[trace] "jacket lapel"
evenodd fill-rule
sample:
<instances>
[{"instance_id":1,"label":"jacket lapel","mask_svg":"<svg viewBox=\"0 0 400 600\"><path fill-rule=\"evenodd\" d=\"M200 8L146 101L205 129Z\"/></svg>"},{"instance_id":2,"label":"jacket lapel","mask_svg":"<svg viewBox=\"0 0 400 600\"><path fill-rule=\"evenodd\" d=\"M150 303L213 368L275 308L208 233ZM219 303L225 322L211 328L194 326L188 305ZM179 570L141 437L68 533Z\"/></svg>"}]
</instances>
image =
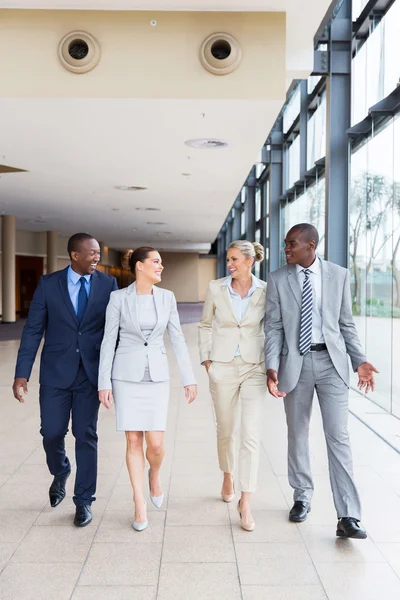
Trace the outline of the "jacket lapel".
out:
<instances>
[{"instance_id":1,"label":"jacket lapel","mask_svg":"<svg viewBox=\"0 0 400 600\"><path fill-rule=\"evenodd\" d=\"M163 301L164 296L160 289L155 286L153 288L153 296L156 310L157 318L157 322L155 327L149 337L149 339L153 338L157 333L162 324L162 316L165 312L165 309Z\"/></svg>"},{"instance_id":2,"label":"jacket lapel","mask_svg":"<svg viewBox=\"0 0 400 600\"><path fill-rule=\"evenodd\" d=\"M64 301L67 309L71 317L77 326L79 325L77 317L70 298L68 287L68 272L69 266L67 268L61 271L59 282L60 284L61 294Z\"/></svg>"},{"instance_id":3,"label":"jacket lapel","mask_svg":"<svg viewBox=\"0 0 400 600\"><path fill-rule=\"evenodd\" d=\"M227 307L230 311L232 317L236 323L240 323L239 322L235 313L231 297L228 286L226 285L222 285L221 288L221 293L225 303Z\"/></svg>"},{"instance_id":4,"label":"jacket lapel","mask_svg":"<svg viewBox=\"0 0 400 600\"><path fill-rule=\"evenodd\" d=\"M263 292L263 288L256 288L252 295L246 312L243 318L241 323L243 324L246 320L247 317L255 307L259 301L261 296Z\"/></svg>"},{"instance_id":5,"label":"jacket lapel","mask_svg":"<svg viewBox=\"0 0 400 600\"><path fill-rule=\"evenodd\" d=\"M324 305L328 303L329 298L335 295L335 291L331 289L331 272L329 264L327 261L320 259L322 278L322 295L321 302L322 316L324 313ZM325 304L325 300L327 301Z\"/></svg>"},{"instance_id":6,"label":"jacket lapel","mask_svg":"<svg viewBox=\"0 0 400 600\"><path fill-rule=\"evenodd\" d=\"M95 270L91 277L90 290L88 301L83 318L81 322L81 327L85 323L98 295L99 278L98 274Z\"/></svg>"},{"instance_id":7,"label":"jacket lapel","mask_svg":"<svg viewBox=\"0 0 400 600\"><path fill-rule=\"evenodd\" d=\"M287 274L289 285L294 295L298 305L301 311L302 301L302 293L300 285L298 280L297 273L295 266L289 265L287 268Z\"/></svg>"},{"instance_id":8,"label":"jacket lapel","mask_svg":"<svg viewBox=\"0 0 400 600\"><path fill-rule=\"evenodd\" d=\"M137 334L143 339L145 339L141 330L139 326L138 320L136 284L134 283L127 287L127 295L126 299L128 307L129 312L133 326Z\"/></svg>"}]
</instances>

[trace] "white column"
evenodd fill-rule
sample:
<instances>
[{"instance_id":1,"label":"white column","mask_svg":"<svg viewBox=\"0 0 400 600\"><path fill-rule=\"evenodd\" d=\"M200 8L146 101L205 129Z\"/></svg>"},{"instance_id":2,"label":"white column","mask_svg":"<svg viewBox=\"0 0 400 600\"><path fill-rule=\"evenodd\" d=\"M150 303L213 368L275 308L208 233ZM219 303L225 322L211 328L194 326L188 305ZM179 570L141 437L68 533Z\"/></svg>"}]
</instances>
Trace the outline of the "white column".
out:
<instances>
[{"instance_id":1,"label":"white column","mask_svg":"<svg viewBox=\"0 0 400 600\"><path fill-rule=\"evenodd\" d=\"M54 272L58 270L58 256L57 258L58 250L58 233L54 231L47 231L47 273L49 274Z\"/></svg>"},{"instance_id":2,"label":"white column","mask_svg":"<svg viewBox=\"0 0 400 600\"><path fill-rule=\"evenodd\" d=\"M16 322L16 220L15 216L9 215L3 215L2 218L2 323L12 323Z\"/></svg>"}]
</instances>

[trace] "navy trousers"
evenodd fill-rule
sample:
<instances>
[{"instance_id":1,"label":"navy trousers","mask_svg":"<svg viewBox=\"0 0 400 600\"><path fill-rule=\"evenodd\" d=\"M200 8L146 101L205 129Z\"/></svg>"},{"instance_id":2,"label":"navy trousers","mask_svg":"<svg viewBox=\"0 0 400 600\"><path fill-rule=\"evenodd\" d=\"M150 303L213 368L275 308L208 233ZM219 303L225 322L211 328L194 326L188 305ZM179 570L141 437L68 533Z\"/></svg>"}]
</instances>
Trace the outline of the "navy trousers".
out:
<instances>
[{"instance_id":1,"label":"navy trousers","mask_svg":"<svg viewBox=\"0 0 400 600\"><path fill-rule=\"evenodd\" d=\"M67 434L70 417L72 417L72 432L75 439L76 476L73 501L77 505L83 504L90 505L95 498L97 475L97 425L99 404L97 388L90 382L82 365L80 365L75 382L67 389L60 389L41 385L40 390L40 397L41 433L48 467L52 475L56 477L64 476L70 472L71 468L65 449L65 435Z\"/></svg>"}]
</instances>

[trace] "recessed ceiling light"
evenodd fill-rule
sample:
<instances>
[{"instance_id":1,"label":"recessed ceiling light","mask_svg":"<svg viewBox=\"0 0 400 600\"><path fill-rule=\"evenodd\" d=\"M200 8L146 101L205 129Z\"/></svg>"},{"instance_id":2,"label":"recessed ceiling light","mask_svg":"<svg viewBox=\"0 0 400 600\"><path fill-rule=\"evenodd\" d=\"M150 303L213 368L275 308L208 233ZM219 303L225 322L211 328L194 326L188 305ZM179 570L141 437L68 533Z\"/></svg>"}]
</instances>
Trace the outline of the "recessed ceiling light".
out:
<instances>
[{"instance_id":1,"label":"recessed ceiling light","mask_svg":"<svg viewBox=\"0 0 400 600\"><path fill-rule=\"evenodd\" d=\"M111 208L112 211L116 212L120 210L119 208Z\"/></svg>"},{"instance_id":2,"label":"recessed ceiling light","mask_svg":"<svg viewBox=\"0 0 400 600\"><path fill-rule=\"evenodd\" d=\"M191 173L181 173L182 176L186 177L190 177L191 175Z\"/></svg>"},{"instance_id":3,"label":"recessed ceiling light","mask_svg":"<svg viewBox=\"0 0 400 600\"><path fill-rule=\"evenodd\" d=\"M161 222L148 222L145 224L150 225L164 225L167 223Z\"/></svg>"},{"instance_id":4,"label":"recessed ceiling light","mask_svg":"<svg viewBox=\"0 0 400 600\"><path fill-rule=\"evenodd\" d=\"M123 186L115 186L115 189L123 191L141 191L149 189L147 187L139 186L127 186L121 185Z\"/></svg>"},{"instance_id":5,"label":"recessed ceiling light","mask_svg":"<svg viewBox=\"0 0 400 600\"><path fill-rule=\"evenodd\" d=\"M198 139L192 139L185 141L185 145L198 149L213 149L224 148L228 146L228 142L220 139L210 138L200 138Z\"/></svg>"},{"instance_id":6,"label":"recessed ceiling light","mask_svg":"<svg viewBox=\"0 0 400 600\"><path fill-rule=\"evenodd\" d=\"M41 224L45 224L48 222L41 217L38 217L35 219L30 220L31 223Z\"/></svg>"},{"instance_id":7,"label":"recessed ceiling light","mask_svg":"<svg viewBox=\"0 0 400 600\"><path fill-rule=\"evenodd\" d=\"M137 231L137 228L132 228L133 233L134 232Z\"/></svg>"},{"instance_id":8,"label":"recessed ceiling light","mask_svg":"<svg viewBox=\"0 0 400 600\"><path fill-rule=\"evenodd\" d=\"M160 211L162 210L158 208L146 207L136 207L135 210L140 211Z\"/></svg>"}]
</instances>

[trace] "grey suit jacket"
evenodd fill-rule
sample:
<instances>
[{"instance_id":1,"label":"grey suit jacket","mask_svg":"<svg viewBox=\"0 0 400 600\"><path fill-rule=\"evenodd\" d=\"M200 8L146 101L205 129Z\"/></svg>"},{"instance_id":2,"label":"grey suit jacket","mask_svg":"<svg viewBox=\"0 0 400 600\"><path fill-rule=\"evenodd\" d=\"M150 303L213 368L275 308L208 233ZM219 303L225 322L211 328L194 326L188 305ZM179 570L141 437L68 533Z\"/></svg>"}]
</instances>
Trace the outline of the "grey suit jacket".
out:
<instances>
[{"instance_id":1,"label":"grey suit jacket","mask_svg":"<svg viewBox=\"0 0 400 600\"><path fill-rule=\"evenodd\" d=\"M299 351L300 318L301 314L302 291L299 283L295 265L287 265L269 275L266 302L265 337L265 356L266 370L271 369L278 372L279 386L280 390L288 393L293 390L299 380L303 359ZM349 271L337 265L318 258L321 262L322 272L322 311L323 333L329 354L336 370L344 382L349 386L349 368L347 355L349 355L355 371L366 359L361 346L353 319L350 286Z\"/></svg>"},{"instance_id":2,"label":"grey suit jacket","mask_svg":"<svg viewBox=\"0 0 400 600\"><path fill-rule=\"evenodd\" d=\"M154 286L153 291L157 315L157 324L147 341L142 333L138 322L136 284L132 283L129 287L112 292L106 312L106 321L105 330L100 352L100 359L98 389L112 389L111 379L135 382L140 382L143 378L148 357L150 376L154 382L169 380L169 370L164 341L164 332L168 331L172 347L178 362L182 382L184 386L196 383L191 362L179 319L175 296L171 291L158 288ZM119 341L116 349L118 337Z\"/></svg>"}]
</instances>

